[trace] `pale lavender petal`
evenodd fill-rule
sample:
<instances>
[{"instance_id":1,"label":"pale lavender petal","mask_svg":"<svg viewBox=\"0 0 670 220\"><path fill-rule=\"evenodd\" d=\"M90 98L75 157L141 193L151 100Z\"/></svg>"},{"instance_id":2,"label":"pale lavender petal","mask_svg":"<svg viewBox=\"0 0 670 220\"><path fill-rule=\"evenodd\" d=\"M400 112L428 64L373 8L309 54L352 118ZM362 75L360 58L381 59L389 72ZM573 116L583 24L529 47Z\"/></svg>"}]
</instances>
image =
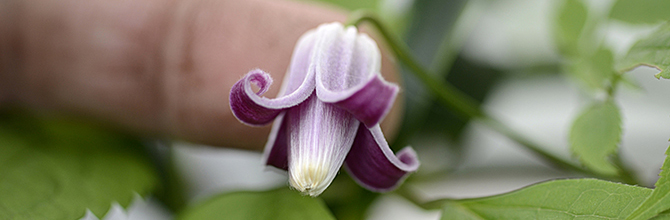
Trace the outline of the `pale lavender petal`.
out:
<instances>
[{"instance_id":1,"label":"pale lavender petal","mask_svg":"<svg viewBox=\"0 0 670 220\"><path fill-rule=\"evenodd\" d=\"M365 34L359 34L355 27L344 28L340 23L324 24L317 29L317 33L323 33L323 35L316 34L321 38L315 42L314 50L319 52L314 55L314 62L316 66L316 89L318 98L325 102L334 103L339 107L344 108L369 127L379 123L390 109L398 91L398 87L383 80L380 74L381 64L381 56L376 43Z\"/></svg>"},{"instance_id":2,"label":"pale lavender petal","mask_svg":"<svg viewBox=\"0 0 670 220\"><path fill-rule=\"evenodd\" d=\"M232 112L240 121L249 125L264 125L269 123L284 109L297 105L303 101L313 93L315 87L314 78L314 65L309 65L312 59L315 37L315 33L311 31L302 36L299 40L294 50L291 64L285 78L280 92L278 98L272 99L260 96L267 91L272 83L272 79L270 75L259 69L255 69L246 74L242 79L235 83L231 89L229 99ZM252 83L259 87L259 91L254 93L251 85Z\"/></svg>"},{"instance_id":3,"label":"pale lavender petal","mask_svg":"<svg viewBox=\"0 0 670 220\"><path fill-rule=\"evenodd\" d=\"M358 130L357 136L349 153L345 161L345 168L357 183L372 191L383 192L392 190L402 183L409 174L417 170L419 166L419 162L415 152L411 147L406 147L394 155L384 137L380 127L376 125L369 129L361 125Z\"/></svg>"},{"instance_id":4,"label":"pale lavender petal","mask_svg":"<svg viewBox=\"0 0 670 220\"><path fill-rule=\"evenodd\" d=\"M266 143L264 151L264 164L267 165L273 166L280 169L288 170L288 135L286 126L288 120L284 120L285 112L281 112L277 117L272 127L270 135Z\"/></svg>"},{"instance_id":5,"label":"pale lavender petal","mask_svg":"<svg viewBox=\"0 0 670 220\"><path fill-rule=\"evenodd\" d=\"M316 196L322 193L333 180L343 163L348 152L352 145L360 123L349 113L328 103L324 103L312 95L307 100L296 107L288 110L286 116L289 144L289 178L291 186L307 195Z\"/></svg>"},{"instance_id":6,"label":"pale lavender petal","mask_svg":"<svg viewBox=\"0 0 670 220\"><path fill-rule=\"evenodd\" d=\"M311 30L301 36L294 49L289 67L285 76L279 96L286 94L291 94L303 86L302 89L314 89L313 81L314 79L314 65L311 65L314 54L314 44L316 39L316 35L315 31ZM302 85L310 85L305 81L310 79L311 87L304 86Z\"/></svg>"}]
</instances>

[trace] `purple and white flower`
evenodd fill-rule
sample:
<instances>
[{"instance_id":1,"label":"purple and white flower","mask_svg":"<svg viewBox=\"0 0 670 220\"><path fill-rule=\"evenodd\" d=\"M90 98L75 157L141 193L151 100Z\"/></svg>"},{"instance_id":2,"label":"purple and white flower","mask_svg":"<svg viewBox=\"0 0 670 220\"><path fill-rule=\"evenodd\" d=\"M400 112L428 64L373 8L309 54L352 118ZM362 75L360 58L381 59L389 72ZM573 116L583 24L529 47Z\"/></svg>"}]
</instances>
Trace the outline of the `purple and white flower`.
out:
<instances>
[{"instance_id":1,"label":"purple and white flower","mask_svg":"<svg viewBox=\"0 0 670 220\"><path fill-rule=\"evenodd\" d=\"M355 27L344 27L339 23L328 23L308 32L300 38L294 50L291 62L280 92L277 98L271 99L261 96L269 87L272 82L270 75L258 69L252 70L232 87L230 95L230 103L233 114L243 123L255 126L265 125L275 120L264 153L265 164L288 171L291 186L305 194L312 196L318 196L330 185L342 165L359 184L370 190L382 192L394 189L411 173L418 169L419 162L415 152L411 147L407 147L394 155L383 135L379 123L391 108L399 89L397 85L386 82L381 75L381 55L376 43L365 34L357 32ZM252 83L259 87L258 93L253 91Z\"/></svg>"}]
</instances>

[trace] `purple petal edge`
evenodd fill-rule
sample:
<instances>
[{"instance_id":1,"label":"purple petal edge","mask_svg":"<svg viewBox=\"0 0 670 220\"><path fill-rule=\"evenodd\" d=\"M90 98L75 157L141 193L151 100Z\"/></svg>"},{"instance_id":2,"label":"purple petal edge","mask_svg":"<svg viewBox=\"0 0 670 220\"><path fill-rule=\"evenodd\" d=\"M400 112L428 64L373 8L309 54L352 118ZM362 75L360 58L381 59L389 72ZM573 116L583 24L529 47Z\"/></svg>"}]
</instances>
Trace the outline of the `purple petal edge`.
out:
<instances>
[{"instance_id":1,"label":"purple petal edge","mask_svg":"<svg viewBox=\"0 0 670 220\"><path fill-rule=\"evenodd\" d=\"M281 112L277 117L272 127L271 132L265 146L263 163L266 165L273 166L280 169L288 170L288 148L289 150L287 135L286 120L284 120L285 112Z\"/></svg>"},{"instance_id":2,"label":"purple petal edge","mask_svg":"<svg viewBox=\"0 0 670 220\"><path fill-rule=\"evenodd\" d=\"M364 123L366 127L370 128L380 122L388 113L393 105L399 90L398 86L394 84L384 81L378 74L367 82L364 86L347 98L333 104L351 113L355 118Z\"/></svg>"},{"instance_id":3,"label":"purple petal edge","mask_svg":"<svg viewBox=\"0 0 670 220\"><path fill-rule=\"evenodd\" d=\"M280 112L287 108L297 105L306 99L313 92L314 86L313 79L313 74L309 74L300 86L293 93L273 99L269 99L265 97L260 96L268 90L273 81L270 75L259 69L254 69L245 75L242 79L235 83L231 89L229 100L232 112L236 118L247 125L260 126L270 123ZM255 94L251 86L252 83L259 87L259 91Z\"/></svg>"},{"instance_id":4,"label":"purple petal edge","mask_svg":"<svg viewBox=\"0 0 670 220\"><path fill-rule=\"evenodd\" d=\"M235 83L231 89L229 100L232 112L237 119L246 124L251 125L264 125L272 121L283 109L272 109L258 104L250 97L255 96L259 96L266 92L272 83L272 79L270 75L258 69L255 69L246 74L242 79ZM260 88L257 94L252 92L250 84L253 83Z\"/></svg>"},{"instance_id":5,"label":"purple petal edge","mask_svg":"<svg viewBox=\"0 0 670 220\"><path fill-rule=\"evenodd\" d=\"M345 161L345 168L347 171L358 184L372 191L381 192L391 191L401 184L409 174L416 171L420 164L417 156L414 150L410 147L406 147L394 155L384 137L380 127L376 125L369 129L361 125L359 129L353 145Z\"/></svg>"}]
</instances>

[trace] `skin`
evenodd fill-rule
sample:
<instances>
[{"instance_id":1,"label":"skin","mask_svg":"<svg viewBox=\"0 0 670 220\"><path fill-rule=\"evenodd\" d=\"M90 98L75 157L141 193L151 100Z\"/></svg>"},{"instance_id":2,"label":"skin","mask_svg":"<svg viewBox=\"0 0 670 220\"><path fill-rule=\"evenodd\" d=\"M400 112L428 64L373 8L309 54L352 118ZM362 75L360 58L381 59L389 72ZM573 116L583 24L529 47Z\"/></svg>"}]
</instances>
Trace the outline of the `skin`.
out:
<instances>
[{"instance_id":1,"label":"skin","mask_svg":"<svg viewBox=\"0 0 670 220\"><path fill-rule=\"evenodd\" d=\"M176 138L209 145L258 150L262 150L271 126L251 127L242 124L234 118L229 108L228 97L231 86L252 68L261 68L273 76L275 83L265 97L275 97L278 92L295 43L304 32L326 22L344 21L347 14L331 7L312 3L276 0L90 0L5 0L0 3L0 106L14 104L41 111L62 113L84 117L125 129L144 136ZM388 136L394 136L401 118L399 97L394 108L381 125ZM397 76L392 62L384 55L382 73L388 81L397 82Z\"/></svg>"}]
</instances>

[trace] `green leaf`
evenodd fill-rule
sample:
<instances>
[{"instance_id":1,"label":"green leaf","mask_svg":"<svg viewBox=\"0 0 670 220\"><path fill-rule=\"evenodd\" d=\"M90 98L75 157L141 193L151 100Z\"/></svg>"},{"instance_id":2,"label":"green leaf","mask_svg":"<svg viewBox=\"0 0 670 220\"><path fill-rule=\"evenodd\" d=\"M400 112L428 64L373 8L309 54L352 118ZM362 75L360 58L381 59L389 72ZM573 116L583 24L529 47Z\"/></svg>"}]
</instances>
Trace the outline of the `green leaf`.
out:
<instances>
[{"instance_id":1,"label":"green leaf","mask_svg":"<svg viewBox=\"0 0 670 220\"><path fill-rule=\"evenodd\" d=\"M570 71L574 76L580 80L586 85L591 88L596 89L603 89L607 84L607 80L610 79L615 72L613 68L613 56L610 50L603 48L599 48L592 56L584 58L571 66Z\"/></svg>"},{"instance_id":2,"label":"green leaf","mask_svg":"<svg viewBox=\"0 0 670 220\"><path fill-rule=\"evenodd\" d=\"M651 193L650 189L594 179L572 179L551 181L534 185L506 194L483 198L450 201L446 203L442 211L442 219L540 219L622 219L629 215L637 205L641 204L644 199Z\"/></svg>"},{"instance_id":3,"label":"green leaf","mask_svg":"<svg viewBox=\"0 0 670 220\"><path fill-rule=\"evenodd\" d=\"M659 214L653 218L650 219L653 220L670 220L670 210L667 210Z\"/></svg>"},{"instance_id":4,"label":"green leaf","mask_svg":"<svg viewBox=\"0 0 670 220\"><path fill-rule=\"evenodd\" d=\"M664 163L661 169L660 177L655 184L655 188L650 196L645 200L643 204L638 207L627 219L645 220L655 216L660 213L666 210L670 209L670 157L667 156L670 155L670 147L666 152L666 158Z\"/></svg>"},{"instance_id":5,"label":"green leaf","mask_svg":"<svg viewBox=\"0 0 670 220\"><path fill-rule=\"evenodd\" d=\"M661 72L655 76L658 78L663 78L670 79L670 69L667 68L670 66L670 46L670 23L666 23L649 36L635 43L628 52L624 59L617 64L617 69L627 70L640 65L647 65L661 70Z\"/></svg>"},{"instance_id":6,"label":"green leaf","mask_svg":"<svg viewBox=\"0 0 670 220\"><path fill-rule=\"evenodd\" d=\"M2 112L0 116L0 195L0 219L58 219L69 220L83 217L87 208L99 217L103 217L114 201L126 207L136 194L145 195L157 187L158 179L156 172L146 156L142 151L141 143L131 138L97 129L83 124L60 120L44 120L16 114Z\"/></svg>"},{"instance_id":7,"label":"green leaf","mask_svg":"<svg viewBox=\"0 0 670 220\"><path fill-rule=\"evenodd\" d=\"M663 21L670 20L670 13L667 12L670 7L670 1L664 0L618 0L614 5L610 13L610 18L636 24L651 24Z\"/></svg>"},{"instance_id":8,"label":"green leaf","mask_svg":"<svg viewBox=\"0 0 670 220\"><path fill-rule=\"evenodd\" d=\"M235 192L218 196L188 209L177 218L181 220L196 220L221 219L225 216L226 220L245 220L249 219L260 220L301 220L324 219L322 220L334 219L321 199L303 196L298 193L287 188L263 192Z\"/></svg>"},{"instance_id":9,"label":"green leaf","mask_svg":"<svg viewBox=\"0 0 670 220\"><path fill-rule=\"evenodd\" d=\"M575 55L579 54L579 48L578 43L582 32L586 23L588 10L581 0L566 0L562 6L558 10L558 15L555 30L555 39L560 51L564 54L571 55Z\"/></svg>"},{"instance_id":10,"label":"green leaf","mask_svg":"<svg viewBox=\"0 0 670 220\"><path fill-rule=\"evenodd\" d=\"M618 107L611 101L607 101L602 103L596 103L591 106L580 114L573 124L569 135L571 149L576 156L580 159L585 166L599 173L607 175L616 175L618 169L609 161L610 157L617 153L622 132L621 125L621 118Z\"/></svg>"}]
</instances>

